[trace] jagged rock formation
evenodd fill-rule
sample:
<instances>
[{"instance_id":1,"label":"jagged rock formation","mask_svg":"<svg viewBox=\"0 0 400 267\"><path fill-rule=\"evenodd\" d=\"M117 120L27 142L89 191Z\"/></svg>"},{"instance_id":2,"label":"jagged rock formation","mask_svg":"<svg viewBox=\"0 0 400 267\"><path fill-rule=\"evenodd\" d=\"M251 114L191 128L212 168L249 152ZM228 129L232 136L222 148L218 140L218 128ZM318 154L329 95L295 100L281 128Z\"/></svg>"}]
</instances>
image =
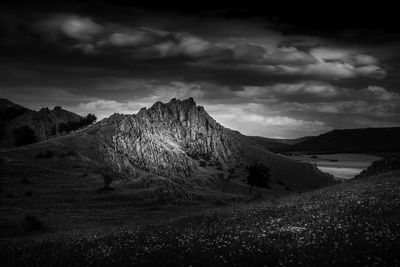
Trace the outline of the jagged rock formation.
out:
<instances>
[{"instance_id":1,"label":"jagged rock formation","mask_svg":"<svg viewBox=\"0 0 400 267\"><path fill-rule=\"evenodd\" d=\"M194 160L201 159L215 163L220 162L233 162L237 154L235 150L236 146L226 129L209 116L203 107L197 107L195 101L191 98L184 101L173 99L167 104L157 102L149 109L143 108L135 115L127 115L115 114L101 122L91 129L91 133L96 135L96 139L100 142L99 146L104 160L110 163L120 171L132 170L132 167L151 172L164 175L177 175L192 176L196 171L196 165Z\"/></svg>"},{"instance_id":2,"label":"jagged rock formation","mask_svg":"<svg viewBox=\"0 0 400 267\"><path fill-rule=\"evenodd\" d=\"M239 169L245 171L246 167L257 162L264 162L271 170L272 180L279 181L302 188L318 187L332 182L331 178L310 165L290 160L272 153L240 133L226 128L215 121L201 106L197 106L193 99L189 98L184 101L173 99L168 103L157 102L149 109L143 108L137 114L129 115L115 114L91 127L75 139L74 143L90 142L97 152L90 155L96 159L109 165L116 171L130 175L143 171L174 179L206 176L209 169L198 166L201 160L207 167L214 166L222 173L232 168Z\"/></svg>"},{"instance_id":3,"label":"jagged rock formation","mask_svg":"<svg viewBox=\"0 0 400 267\"><path fill-rule=\"evenodd\" d=\"M6 148L16 146L16 141L15 130L21 129L31 129L33 135L35 140L38 141L46 140L50 138L58 136L57 126L62 123L77 122L83 119L81 116L63 109L58 106L51 110L47 108L43 108L38 111L31 110L16 104L6 99L0 99L0 147Z\"/></svg>"}]
</instances>

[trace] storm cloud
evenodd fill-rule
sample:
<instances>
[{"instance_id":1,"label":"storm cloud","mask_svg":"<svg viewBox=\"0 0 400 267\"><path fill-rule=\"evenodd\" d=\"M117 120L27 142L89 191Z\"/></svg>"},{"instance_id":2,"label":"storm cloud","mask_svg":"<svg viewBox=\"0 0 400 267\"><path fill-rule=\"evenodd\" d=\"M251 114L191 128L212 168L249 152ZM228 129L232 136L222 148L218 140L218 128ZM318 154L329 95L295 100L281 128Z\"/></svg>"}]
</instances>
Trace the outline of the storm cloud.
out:
<instances>
[{"instance_id":1,"label":"storm cloud","mask_svg":"<svg viewBox=\"0 0 400 267\"><path fill-rule=\"evenodd\" d=\"M1 24L0 33L4 40L0 44L0 54L3 60L0 64L0 88L3 97L32 108L60 105L79 113L93 112L104 118L115 112L132 113L159 100L166 101L174 97L181 98L192 97L222 124L248 134L287 138L320 133L335 128L383 126L396 126L400 120L400 100L398 86L400 80L399 35L384 24L374 26L371 32L380 33L383 39L371 38L369 42L365 41L368 33L356 22L351 29L346 28L348 21L331 28L327 22L312 28L307 20L297 24L285 15L277 18L253 9L241 12L227 9L207 9L197 10L171 7L166 9L100 3L102 11L109 7L109 13L68 5L58 8L22 8L0 13Z\"/></svg>"}]
</instances>

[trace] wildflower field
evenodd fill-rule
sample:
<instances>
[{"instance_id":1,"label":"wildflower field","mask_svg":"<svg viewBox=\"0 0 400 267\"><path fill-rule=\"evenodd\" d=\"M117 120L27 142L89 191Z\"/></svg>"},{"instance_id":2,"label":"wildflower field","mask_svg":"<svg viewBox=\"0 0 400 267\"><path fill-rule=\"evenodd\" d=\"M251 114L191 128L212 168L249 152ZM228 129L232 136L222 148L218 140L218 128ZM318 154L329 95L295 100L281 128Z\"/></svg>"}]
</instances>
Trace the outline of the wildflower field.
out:
<instances>
[{"instance_id":1,"label":"wildflower field","mask_svg":"<svg viewBox=\"0 0 400 267\"><path fill-rule=\"evenodd\" d=\"M326 188L311 192L282 197L275 201L267 200L216 209L152 225L134 226L130 229L105 232L81 234L69 233L58 235L49 234L38 237L0 240L0 266L187 266L384 266L400 266L400 172L393 172L342 183Z\"/></svg>"}]
</instances>

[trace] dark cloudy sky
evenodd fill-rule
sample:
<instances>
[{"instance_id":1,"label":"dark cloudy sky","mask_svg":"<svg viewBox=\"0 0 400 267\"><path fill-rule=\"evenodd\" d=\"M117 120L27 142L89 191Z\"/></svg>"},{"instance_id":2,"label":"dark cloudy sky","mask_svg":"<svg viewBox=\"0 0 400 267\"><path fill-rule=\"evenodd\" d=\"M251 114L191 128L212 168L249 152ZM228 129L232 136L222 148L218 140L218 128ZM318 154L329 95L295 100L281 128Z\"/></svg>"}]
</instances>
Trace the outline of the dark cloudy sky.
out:
<instances>
[{"instance_id":1,"label":"dark cloudy sky","mask_svg":"<svg viewBox=\"0 0 400 267\"><path fill-rule=\"evenodd\" d=\"M198 3L153 5L148 1L134 5L127 1L90 1L83 4L76 1L67 1L63 4L13 1L13 4L2 4L0 11L0 96L33 109L58 105L80 114L94 113L103 119L115 112L132 113L159 100L168 101L174 97L183 99L191 96L223 125L250 135L291 138L322 133L334 128L346 128L400 126L400 37L397 25L396 9L376 3L350 7L335 1L336 6L316 2L308 6L274 5L223 6L204 2Z\"/></svg>"}]
</instances>

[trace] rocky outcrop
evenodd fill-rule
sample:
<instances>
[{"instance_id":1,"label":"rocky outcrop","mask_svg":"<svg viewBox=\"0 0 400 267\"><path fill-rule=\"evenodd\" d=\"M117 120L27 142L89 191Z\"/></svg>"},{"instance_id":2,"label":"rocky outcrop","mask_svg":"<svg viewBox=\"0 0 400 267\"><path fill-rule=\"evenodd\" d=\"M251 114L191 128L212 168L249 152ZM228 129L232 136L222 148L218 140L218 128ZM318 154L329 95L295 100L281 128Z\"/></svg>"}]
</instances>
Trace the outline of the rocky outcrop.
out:
<instances>
[{"instance_id":1,"label":"rocky outcrop","mask_svg":"<svg viewBox=\"0 0 400 267\"><path fill-rule=\"evenodd\" d=\"M94 142L93 147L97 148L97 156L99 160L109 165L116 171L129 174L136 174L143 171L169 178L190 178L202 176L206 176L210 166L214 166L222 173L232 168L239 169L245 172L248 165L257 162L266 163L271 170L272 180L282 180L291 185L296 184L301 187L315 186L316 187L332 182L331 177L324 174L310 165L289 160L283 157L273 154L240 133L226 128L219 124L206 112L202 106L197 106L192 97L182 101L174 98L168 103L157 102L149 109L143 108L136 114L130 115L115 114L108 118L103 120L87 130L85 139Z\"/></svg>"},{"instance_id":2,"label":"rocky outcrop","mask_svg":"<svg viewBox=\"0 0 400 267\"><path fill-rule=\"evenodd\" d=\"M63 109L58 106L53 109L43 108L38 111L34 111L13 103L11 101L4 99L0 99L0 147L6 148L7 147L12 147L16 145L16 140L15 131L19 129L31 129L33 135L36 141L43 141L58 136L59 134L57 127L62 123L66 123L77 122L83 119L81 116Z\"/></svg>"},{"instance_id":3,"label":"rocky outcrop","mask_svg":"<svg viewBox=\"0 0 400 267\"><path fill-rule=\"evenodd\" d=\"M210 117L202 106L196 106L193 98L182 101L173 98L168 104L157 102L149 109L143 108L135 115L129 115L115 114L99 123L90 129L91 134L95 135L99 143L100 152L104 160L109 163L119 171L131 172L135 169L143 170L162 175L194 176L197 171L195 160L206 160L213 163L227 164L232 163L237 155L237 146L229 136L227 130Z\"/></svg>"}]
</instances>

